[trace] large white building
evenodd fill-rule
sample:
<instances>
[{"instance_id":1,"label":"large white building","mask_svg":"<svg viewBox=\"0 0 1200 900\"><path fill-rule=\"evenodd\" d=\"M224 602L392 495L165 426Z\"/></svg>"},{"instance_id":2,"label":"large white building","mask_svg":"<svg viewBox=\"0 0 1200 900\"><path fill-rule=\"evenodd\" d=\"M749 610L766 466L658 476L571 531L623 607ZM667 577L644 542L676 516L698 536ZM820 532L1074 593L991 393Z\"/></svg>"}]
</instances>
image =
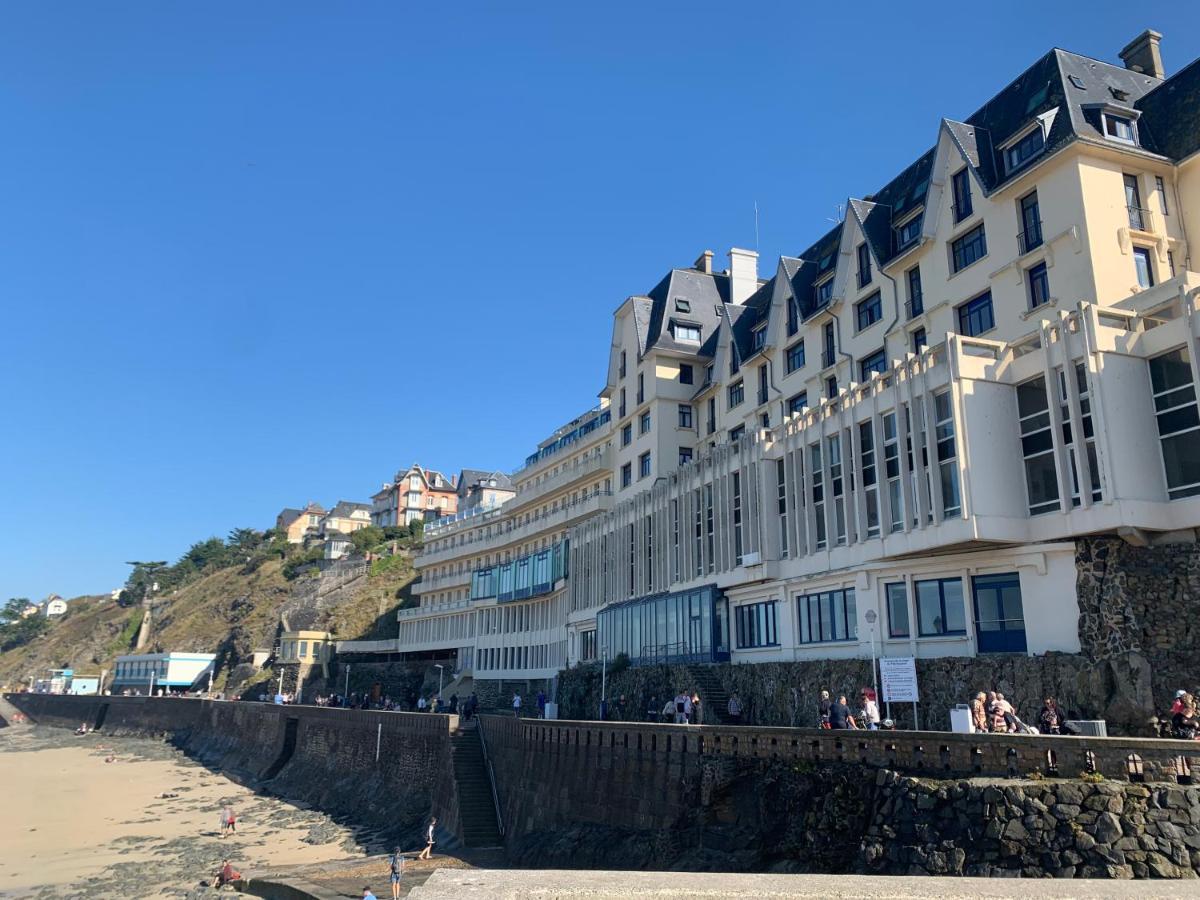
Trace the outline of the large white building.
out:
<instances>
[{"instance_id":1,"label":"large white building","mask_svg":"<svg viewBox=\"0 0 1200 900\"><path fill-rule=\"evenodd\" d=\"M400 613L400 651L453 651L480 678L542 678L604 649L635 660L754 661L866 656L874 643L886 655L923 656L1078 651L1074 539L1112 532L1137 541L1200 525L1200 415L1197 411L1200 278L1188 238L1200 234L1200 62L1164 79L1157 34L1148 31L1122 51L1123 67L1053 49L964 121L942 120L928 151L875 193L847 200L845 221L761 278L756 254L734 248L726 271L715 271L710 251L617 307L601 407L553 437L513 479L517 495L499 510L430 527L420 559L422 606Z\"/></svg>"}]
</instances>

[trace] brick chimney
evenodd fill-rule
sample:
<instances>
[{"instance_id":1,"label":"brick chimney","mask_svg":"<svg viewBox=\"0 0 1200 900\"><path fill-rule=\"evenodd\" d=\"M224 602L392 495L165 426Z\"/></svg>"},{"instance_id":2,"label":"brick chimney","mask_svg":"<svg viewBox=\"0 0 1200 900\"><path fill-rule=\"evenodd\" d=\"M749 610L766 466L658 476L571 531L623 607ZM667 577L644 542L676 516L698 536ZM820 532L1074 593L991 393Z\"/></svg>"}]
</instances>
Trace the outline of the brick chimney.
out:
<instances>
[{"instance_id":1,"label":"brick chimney","mask_svg":"<svg viewBox=\"0 0 1200 900\"><path fill-rule=\"evenodd\" d=\"M1127 69L1161 79L1166 77L1160 50L1161 34L1148 28L1124 48L1119 55Z\"/></svg>"},{"instance_id":2,"label":"brick chimney","mask_svg":"<svg viewBox=\"0 0 1200 900\"><path fill-rule=\"evenodd\" d=\"M712 274L712 263L714 255L713 250L704 250L693 264L693 268L705 274Z\"/></svg>"},{"instance_id":3,"label":"brick chimney","mask_svg":"<svg viewBox=\"0 0 1200 900\"><path fill-rule=\"evenodd\" d=\"M729 252L730 262L730 302L740 305L758 289L757 265L758 259L758 252L736 248L732 248Z\"/></svg>"}]
</instances>

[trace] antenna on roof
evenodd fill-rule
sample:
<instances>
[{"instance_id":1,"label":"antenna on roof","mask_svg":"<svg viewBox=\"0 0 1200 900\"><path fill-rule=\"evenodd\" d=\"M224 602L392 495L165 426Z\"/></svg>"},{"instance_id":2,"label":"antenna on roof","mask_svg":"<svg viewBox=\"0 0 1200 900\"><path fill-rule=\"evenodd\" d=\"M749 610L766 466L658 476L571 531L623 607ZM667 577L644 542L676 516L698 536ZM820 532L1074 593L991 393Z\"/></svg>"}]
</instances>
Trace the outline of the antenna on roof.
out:
<instances>
[{"instance_id":1,"label":"antenna on roof","mask_svg":"<svg viewBox=\"0 0 1200 900\"><path fill-rule=\"evenodd\" d=\"M757 202L755 199L754 204L755 228L755 249L757 253L760 249L759 220L759 214Z\"/></svg>"},{"instance_id":2,"label":"antenna on roof","mask_svg":"<svg viewBox=\"0 0 1200 900\"><path fill-rule=\"evenodd\" d=\"M835 204L836 218L827 217L827 221L833 222L835 224L840 224L845 218L845 208L844 204L839 202L840 203Z\"/></svg>"}]
</instances>

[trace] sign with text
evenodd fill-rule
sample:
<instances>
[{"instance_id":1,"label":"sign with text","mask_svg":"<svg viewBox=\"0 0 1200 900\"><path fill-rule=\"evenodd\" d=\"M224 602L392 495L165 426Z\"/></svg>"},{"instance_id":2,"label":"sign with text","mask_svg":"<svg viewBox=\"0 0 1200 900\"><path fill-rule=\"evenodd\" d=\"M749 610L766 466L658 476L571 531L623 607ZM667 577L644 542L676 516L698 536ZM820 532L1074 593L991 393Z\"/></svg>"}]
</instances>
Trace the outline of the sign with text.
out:
<instances>
[{"instance_id":1,"label":"sign with text","mask_svg":"<svg viewBox=\"0 0 1200 900\"><path fill-rule=\"evenodd\" d=\"M879 663L883 698L884 702L919 702L919 698L915 662L913 657L881 657Z\"/></svg>"}]
</instances>

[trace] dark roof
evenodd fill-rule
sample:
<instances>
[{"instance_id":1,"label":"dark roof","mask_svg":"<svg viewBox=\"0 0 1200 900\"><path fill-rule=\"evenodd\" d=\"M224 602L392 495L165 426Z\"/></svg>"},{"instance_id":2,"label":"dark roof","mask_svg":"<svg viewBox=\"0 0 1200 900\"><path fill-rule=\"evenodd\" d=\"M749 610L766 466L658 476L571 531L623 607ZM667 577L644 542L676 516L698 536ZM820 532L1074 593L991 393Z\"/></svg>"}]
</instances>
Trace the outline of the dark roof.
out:
<instances>
[{"instance_id":1,"label":"dark roof","mask_svg":"<svg viewBox=\"0 0 1200 900\"><path fill-rule=\"evenodd\" d=\"M1139 99L1135 105L1143 114L1138 122L1138 137L1147 148L1177 161L1181 160L1200 150L1200 59L1198 59Z\"/></svg>"},{"instance_id":2,"label":"dark roof","mask_svg":"<svg viewBox=\"0 0 1200 900\"><path fill-rule=\"evenodd\" d=\"M495 488L506 490L513 490L512 482L508 475L499 471L493 471L469 469L462 469L458 481L458 493L463 496L472 488L481 485L484 481L495 480Z\"/></svg>"},{"instance_id":3,"label":"dark roof","mask_svg":"<svg viewBox=\"0 0 1200 900\"><path fill-rule=\"evenodd\" d=\"M775 287L775 279L773 278L759 287L741 306L741 313L735 317L731 317L731 327L739 362L746 360L753 355L753 334L759 325L765 326L768 320Z\"/></svg>"},{"instance_id":4,"label":"dark roof","mask_svg":"<svg viewBox=\"0 0 1200 900\"><path fill-rule=\"evenodd\" d=\"M672 269L655 287L646 298L633 298L644 302L635 306L635 322L640 312L644 317L644 342L639 349L643 354L651 348L664 349L694 355L711 357L715 351L718 328L723 309L729 302L729 276L724 274L709 274L696 269ZM676 342L671 331L672 320L691 325L698 325L702 331L700 345L690 342Z\"/></svg>"},{"instance_id":5,"label":"dark roof","mask_svg":"<svg viewBox=\"0 0 1200 900\"><path fill-rule=\"evenodd\" d=\"M815 243L800 254L800 264L791 280L791 291L796 300L803 318L807 318L817 311L813 287L816 281L822 276L836 269L838 251L840 246L843 223L839 223Z\"/></svg>"},{"instance_id":6,"label":"dark roof","mask_svg":"<svg viewBox=\"0 0 1200 900\"><path fill-rule=\"evenodd\" d=\"M301 510L293 508L284 508L278 516L277 519L283 527L289 526L303 514Z\"/></svg>"},{"instance_id":7,"label":"dark roof","mask_svg":"<svg viewBox=\"0 0 1200 900\"><path fill-rule=\"evenodd\" d=\"M354 511L359 510L370 512L372 507L368 504L349 501L339 500L327 515L337 517L350 517Z\"/></svg>"},{"instance_id":8,"label":"dark roof","mask_svg":"<svg viewBox=\"0 0 1200 900\"><path fill-rule=\"evenodd\" d=\"M870 200L852 201L877 260L883 265L895 257L901 250L896 244L896 235L894 224L925 203L936 148L931 148L873 196Z\"/></svg>"}]
</instances>

